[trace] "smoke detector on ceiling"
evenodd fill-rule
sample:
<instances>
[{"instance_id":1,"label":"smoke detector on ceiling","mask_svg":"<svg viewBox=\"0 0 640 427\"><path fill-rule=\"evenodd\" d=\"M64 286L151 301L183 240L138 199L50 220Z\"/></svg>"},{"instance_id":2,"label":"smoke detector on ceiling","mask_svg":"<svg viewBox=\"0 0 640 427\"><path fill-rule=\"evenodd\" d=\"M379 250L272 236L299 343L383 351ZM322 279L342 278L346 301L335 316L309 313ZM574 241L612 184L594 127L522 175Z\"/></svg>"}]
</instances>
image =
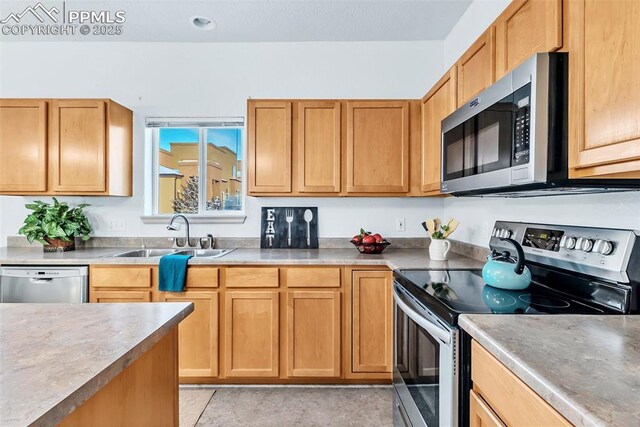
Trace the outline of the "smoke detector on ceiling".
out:
<instances>
[{"instance_id":1,"label":"smoke detector on ceiling","mask_svg":"<svg viewBox=\"0 0 640 427\"><path fill-rule=\"evenodd\" d=\"M191 18L192 25L201 30L210 31L208 30L213 30L217 27L215 21L203 16L196 16Z\"/></svg>"}]
</instances>

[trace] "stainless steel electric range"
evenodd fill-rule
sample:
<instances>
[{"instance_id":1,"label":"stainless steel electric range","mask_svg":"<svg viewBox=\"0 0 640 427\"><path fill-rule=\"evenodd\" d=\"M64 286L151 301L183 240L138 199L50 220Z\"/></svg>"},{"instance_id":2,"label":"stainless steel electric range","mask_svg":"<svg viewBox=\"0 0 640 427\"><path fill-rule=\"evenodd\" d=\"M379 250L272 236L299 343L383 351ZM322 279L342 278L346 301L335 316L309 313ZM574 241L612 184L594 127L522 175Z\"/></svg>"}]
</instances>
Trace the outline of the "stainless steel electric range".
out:
<instances>
[{"instance_id":1,"label":"stainless steel electric range","mask_svg":"<svg viewBox=\"0 0 640 427\"><path fill-rule=\"evenodd\" d=\"M469 424L468 399L470 387L470 337L457 327L457 317L463 313L510 314L616 314L639 313L638 288L640 284L640 241L638 232L627 230L497 221L488 246L498 252L514 250L499 238L510 237L522 245L533 280L529 288L519 291L502 290L485 284L480 269L428 270L413 269L394 271L394 289L395 311L394 352L395 424L411 426L465 426Z\"/></svg>"}]
</instances>

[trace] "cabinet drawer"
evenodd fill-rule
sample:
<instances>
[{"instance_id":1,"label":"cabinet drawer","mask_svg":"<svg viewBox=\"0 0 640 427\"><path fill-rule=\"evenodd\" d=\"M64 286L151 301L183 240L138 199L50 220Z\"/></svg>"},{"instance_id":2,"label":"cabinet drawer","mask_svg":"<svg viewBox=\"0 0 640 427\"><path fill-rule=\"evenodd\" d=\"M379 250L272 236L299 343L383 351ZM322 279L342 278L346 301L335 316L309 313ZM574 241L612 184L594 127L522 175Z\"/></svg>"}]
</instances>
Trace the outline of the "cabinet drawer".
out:
<instances>
[{"instance_id":1,"label":"cabinet drawer","mask_svg":"<svg viewBox=\"0 0 640 427\"><path fill-rule=\"evenodd\" d=\"M547 426L570 426L571 424L554 409L503 365L493 356L475 341L472 341L472 378L474 391L481 396L507 425L530 425L535 419L535 424Z\"/></svg>"},{"instance_id":2,"label":"cabinet drawer","mask_svg":"<svg viewBox=\"0 0 640 427\"><path fill-rule=\"evenodd\" d=\"M120 303L143 302L151 302L151 291L90 291L90 303Z\"/></svg>"},{"instance_id":3,"label":"cabinet drawer","mask_svg":"<svg viewBox=\"0 0 640 427\"><path fill-rule=\"evenodd\" d=\"M289 287L307 287L322 288L341 287L341 268L312 268L288 268L286 271L286 285Z\"/></svg>"},{"instance_id":4,"label":"cabinet drawer","mask_svg":"<svg viewBox=\"0 0 640 427\"><path fill-rule=\"evenodd\" d=\"M231 288L270 288L279 286L279 268L266 268L252 267L246 268L226 268L226 287Z\"/></svg>"},{"instance_id":5,"label":"cabinet drawer","mask_svg":"<svg viewBox=\"0 0 640 427\"><path fill-rule=\"evenodd\" d=\"M470 418L469 423L470 427L506 427L505 425L481 397L472 390L470 392Z\"/></svg>"},{"instance_id":6,"label":"cabinet drawer","mask_svg":"<svg viewBox=\"0 0 640 427\"><path fill-rule=\"evenodd\" d=\"M196 267L190 266L187 271L185 288L218 288L218 268L206 267Z\"/></svg>"},{"instance_id":7,"label":"cabinet drawer","mask_svg":"<svg viewBox=\"0 0 640 427\"><path fill-rule=\"evenodd\" d=\"M95 267L91 268L90 285L95 288L103 287L106 288L150 288L152 285L152 267L148 266L140 267Z\"/></svg>"}]
</instances>

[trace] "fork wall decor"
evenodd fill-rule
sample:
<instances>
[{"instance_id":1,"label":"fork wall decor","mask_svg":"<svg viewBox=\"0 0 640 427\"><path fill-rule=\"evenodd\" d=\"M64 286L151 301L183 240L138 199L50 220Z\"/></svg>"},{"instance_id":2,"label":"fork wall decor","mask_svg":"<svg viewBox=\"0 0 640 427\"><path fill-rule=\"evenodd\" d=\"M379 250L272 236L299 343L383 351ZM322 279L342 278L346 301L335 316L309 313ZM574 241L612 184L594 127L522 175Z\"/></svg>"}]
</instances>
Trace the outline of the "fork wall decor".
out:
<instances>
[{"instance_id":1,"label":"fork wall decor","mask_svg":"<svg viewBox=\"0 0 640 427\"><path fill-rule=\"evenodd\" d=\"M299 248L303 249L312 248L318 248L318 212L317 207L262 207L261 228L261 248Z\"/></svg>"}]
</instances>

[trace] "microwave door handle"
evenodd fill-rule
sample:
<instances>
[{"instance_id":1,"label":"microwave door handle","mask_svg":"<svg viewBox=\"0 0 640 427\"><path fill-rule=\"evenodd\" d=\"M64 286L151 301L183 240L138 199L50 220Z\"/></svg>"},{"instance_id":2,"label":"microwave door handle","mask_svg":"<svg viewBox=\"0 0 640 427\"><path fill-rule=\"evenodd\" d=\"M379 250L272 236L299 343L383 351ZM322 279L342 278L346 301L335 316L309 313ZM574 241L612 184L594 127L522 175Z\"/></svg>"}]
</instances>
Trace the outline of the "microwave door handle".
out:
<instances>
[{"instance_id":1,"label":"microwave door handle","mask_svg":"<svg viewBox=\"0 0 640 427\"><path fill-rule=\"evenodd\" d=\"M446 345L449 345L451 341L451 336L449 332L444 329L440 328L431 322L425 319L402 300L396 289L394 289L394 299L399 308L412 320L434 337Z\"/></svg>"}]
</instances>

